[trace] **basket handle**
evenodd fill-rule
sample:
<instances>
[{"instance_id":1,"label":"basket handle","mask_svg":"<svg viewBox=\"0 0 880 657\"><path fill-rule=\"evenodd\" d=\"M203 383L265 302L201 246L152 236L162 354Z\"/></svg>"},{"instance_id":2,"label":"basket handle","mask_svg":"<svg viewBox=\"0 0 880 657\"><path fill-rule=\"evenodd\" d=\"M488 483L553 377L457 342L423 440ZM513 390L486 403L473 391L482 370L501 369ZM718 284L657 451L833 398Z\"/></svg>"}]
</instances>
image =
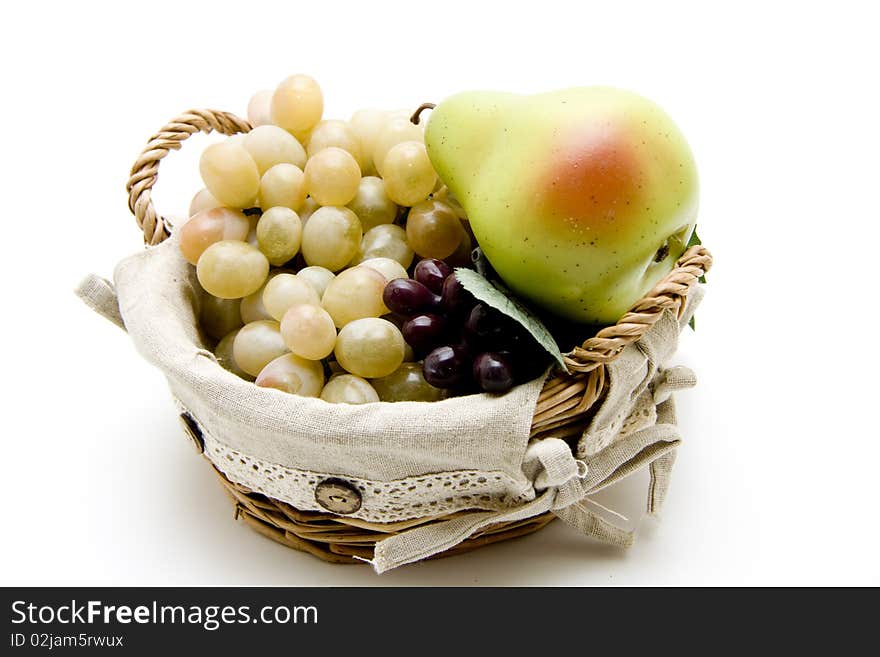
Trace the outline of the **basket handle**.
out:
<instances>
[{"instance_id":1,"label":"basket handle","mask_svg":"<svg viewBox=\"0 0 880 657\"><path fill-rule=\"evenodd\" d=\"M712 266L712 256L706 248L696 244L688 249L677 262L673 270L639 301L614 325L604 328L564 358L570 374L560 373L546 382L537 402L531 430L531 438L552 436L578 440L586 425L584 418L606 389L606 365L620 355L624 348L642 338L668 309L681 318L689 291Z\"/></svg>"},{"instance_id":2,"label":"basket handle","mask_svg":"<svg viewBox=\"0 0 880 657\"><path fill-rule=\"evenodd\" d=\"M695 245L688 249L678 261L675 268L613 326L607 327L575 349L566 359L569 370L580 373L586 373L615 358L624 347L640 339L656 322L666 309L675 308L679 314L683 309L683 301L692 285L712 266L712 256L704 246ZM190 110L174 118L152 137L132 167L126 188L129 194L129 207L144 235L145 244L157 245L169 236L165 220L156 213L151 198L151 190L157 180L159 162L171 150L179 150L183 141L196 132L219 132L226 135L249 132L252 128L248 122L231 113L214 110Z\"/></svg>"},{"instance_id":3,"label":"basket handle","mask_svg":"<svg viewBox=\"0 0 880 657\"><path fill-rule=\"evenodd\" d=\"M159 162L172 150L179 150L183 141L197 132L209 133L214 131L227 135L250 132L251 127L248 122L231 113L214 110L188 110L170 121L150 138L144 149L132 167L126 189L129 195L128 205L139 227L143 231L145 244L153 246L160 243L170 235L164 218L156 213L151 197L151 190L157 180Z\"/></svg>"},{"instance_id":4,"label":"basket handle","mask_svg":"<svg viewBox=\"0 0 880 657\"><path fill-rule=\"evenodd\" d=\"M712 255L703 245L694 245L687 249L670 273L640 300L615 324L605 328L576 348L564 359L570 371L581 373L589 372L617 357L624 347L637 341L656 323L667 309L671 309L680 317L684 310L684 302L691 287L712 267Z\"/></svg>"}]
</instances>

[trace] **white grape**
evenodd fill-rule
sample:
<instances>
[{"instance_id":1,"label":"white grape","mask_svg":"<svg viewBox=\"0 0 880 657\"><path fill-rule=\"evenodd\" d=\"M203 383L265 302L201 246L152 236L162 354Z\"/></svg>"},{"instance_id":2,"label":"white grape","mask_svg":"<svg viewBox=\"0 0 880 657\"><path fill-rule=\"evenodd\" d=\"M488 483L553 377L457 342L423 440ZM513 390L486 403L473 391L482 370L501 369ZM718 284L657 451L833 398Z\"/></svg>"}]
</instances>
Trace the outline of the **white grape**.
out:
<instances>
[{"instance_id":1,"label":"white grape","mask_svg":"<svg viewBox=\"0 0 880 657\"><path fill-rule=\"evenodd\" d=\"M326 268L318 266L307 266L297 272L297 276L305 280L313 286L320 297L322 297L327 287L335 277L335 274Z\"/></svg>"},{"instance_id":2,"label":"white grape","mask_svg":"<svg viewBox=\"0 0 880 657\"><path fill-rule=\"evenodd\" d=\"M386 184L381 178L368 176L361 179L355 196L347 206L356 213L360 220L364 231L366 231L380 224L390 224L395 221L398 211L398 207L389 197L386 191Z\"/></svg>"},{"instance_id":3,"label":"white grape","mask_svg":"<svg viewBox=\"0 0 880 657\"><path fill-rule=\"evenodd\" d=\"M385 176L383 165L386 156L390 149L401 142L410 141L423 142L424 138L423 127L412 123L407 115L393 114L388 117L376 139L373 150L373 163L381 176Z\"/></svg>"},{"instance_id":4,"label":"white grape","mask_svg":"<svg viewBox=\"0 0 880 657\"><path fill-rule=\"evenodd\" d=\"M287 207L297 212L303 205L306 199L305 179L303 171L295 165L287 163L280 163L268 169L261 178L258 197L259 206L264 210L273 207Z\"/></svg>"},{"instance_id":5,"label":"white grape","mask_svg":"<svg viewBox=\"0 0 880 657\"><path fill-rule=\"evenodd\" d=\"M280 332L280 324L273 320L261 320L245 324L238 332L233 343L233 352L234 360L241 369L251 376L257 376L268 363L288 351Z\"/></svg>"},{"instance_id":6,"label":"white grape","mask_svg":"<svg viewBox=\"0 0 880 657\"><path fill-rule=\"evenodd\" d=\"M371 379L371 383L381 400L388 402L411 401L423 401L430 402L442 400L448 396L448 392L431 386L424 378L422 363L416 363L404 362L399 368L392 373L384 377Z\"/></svg>"},{"instance_id":7,"label":"white grape","mask_svg":"<svg viewBox=\"0 0 880 657\"><path fill-rule=\"evenodd\" d=\"M279 266L290 260L298 253L301 242L302 229L300 219L294 211L286 207L272 207L265 211L259 219L256 229L256 234L260 250L262 251L272 265Z\"/></svg>"},{"instance_id":8,"label":"white grape","mask_svg":"<svg viewBox=\"0 0 880 657\"><path fill-rule=\"evenodd\" d=\"M428 157L424 143L413 141L405 141L394 146L388 151L382 166L387 194L391 200L400 205L410 207L426 199L434 188L437 176Z\"/></svg>"},{"instance_id":9,"label":"white grape","mask_svg":"<svg viewBox=\"0 0 880 657\"><path fill-rule=\"evenodd\" d=\"M199 325L208 336L219 340L243 324L240 314L240 303L238 299L223 299L205 293L200 295L199 318Z\"/></svg>"},{"instance_id":10,"label":"white grape","mask_svg":"<svg viewBox=\"0 0 880 657\"><path fill-rule=\"evenodd\" d=\"M272 167L278 164L285 163L292 164L301 169L305 166L307 157L304 149L297 139L282 128L272 125L263 125L255 128L245 135L243 145L254 160L261 176Z\"/></svg>"},{"instance_id":11,"label":"white grape","mask_svg":"<svg viewBox=\"0 0 880 657\"><path fill-rule=\"evenodd\" d=\"M240 313L242 321L245 324L255 321L262 320L273 319L266 309L261 298L266 285L274 277L283 273L293 274L293 271L285 269L273 269L269 274L265 283L255 292L241 299L240 306Z\"/></svg>"},{"instance_id":12,"label":"white grape","mask_svg":"<svg viewBox=\"0 0 880 657\"><path fill-rule=\"evenodd\" d=\"M301 251L307 264L320 266L335 272L346 266L357 252L362 235L361 224L356 215L346 207L320 207L311 215L303 230Z\"/></svg>"},{"instance_id":13,"label":"white grape","mask_svg":"<svg viewBox=\"0 0 880 657\"><path fill-rule=\"evenodd\" d=\"M322 400L332 403L360 404L378 402L379 396L368 381L360 377L349 374L342 374L333 377L326 384L320 396Z\"/></svg>"},{"instance_id":14,"label":"white grape","mask_svg":"<svg viewBox=\"0 0 880 657\"><path fill-rule=\"evenodd\" d=\"M310 397L317 397L323 388L324 380L324 371L320 362L304 359L292 353L287 353L274 359L263 368L256 379L256 385L280 390L287 393Z\"/></svg>"},{"instance_id":15,"label":"white grape","mask_svg":"<svg viewBox=\"0 0 880 657\"><path fill-rule=\"evenodd\" d=\"M400 278L409 278L408 274L406 270L398 261L385 257L375 257L363 260L358 266L371 268L381 274L387 282Z\"/></svg>"},{"instance_id":16,"label":"white grape","mask_svg":"<svg viewBox=\"0 0 880 657\"><path fill-rule=\"evenodd\" d=\"M228 139L221 142L209 145L202 153L199 165L199 171L207 189L222 205L234 208L247 208L253 206L259 189L260 177L259 169L250 154L239 141Z\"/></svg>"},{"instance_id":17,"label":"white grape","mask_svg":"<svg viewBox=\"0 0 880 657\"><path fill-rule=\"evenodd\" d=\"M341 328L354 320L367 317L378 317L389 312L383 302L383 293L386 283L384 276L376 270L366 267L355 267L343 271L332 280L323 295L321 304L331 317L336 326Z\"/></svg>"},{"instance_id":18,"label":"white grape","mask_svg":"<svg viewBox=\"0 0 880 657\"><path fill-rule=\"evenodd\" d=\"M323 94L316 81L307 75L295 75L287 78L281 82L274 92L270 104L272 122L295 135L302 135L309 132L320 121L323 111Z\"/></svg>"},{"instance_id":19,"label":"white grape","mask_svg":"<svg viewBox=\"0 0 880 657\"><path fill-rule=\"evenodd\" d=\"M248 122L254 127L271 124L271 101L273 94L273 90L262 90L253 95L248 103L247 112Z\"/></svg>"},{"instance_id":20,"label":"white grape","mask_svg":"<svg viewBox=\"0 0 880 657\"><path fill-rule=\"evenodd\" d=\"M341 329L338 335L334 352L337 361L348 372L366 378L370 378L386 376L396 370L402 364L405 351L405 342L399 329L390 322L380 318L363 318L351 322Z\"/></svg>"},{"instance_id":21,"label":"white grape","mask_svg":"<svg viewBox=\"0 0 880 657\"><path fill-rule=\"evenodd\" d=\"M273 277L266 285L263 292L263 304L270 315L275 319L280 321L291 306L298 304L320 305L320 300L314 288L306 280L298 278L296 275L284 273Z\"/></svg>"},{"instance_id":22,"label":"white grape","mask_svg":"<svg viewBox=\"0 0 880 657\"><path fill-rule=\"evenodd\" d=\"M362 165L362 171L365 176L374 176L377 172L373 160L373 154L378 137L388 118L388 111L375 109L362 109L354 113L348 123L356 136L361 147L363 156Z\"/></svg>"},{"instance_id":23,"label":"white grape","mask_svg":"<svg viewBox=\"0 0 880 657\"><path fill-rule=\"evenodd\" d=\"M247 238L251 225L249 218L239 211L222 207L218 207L200 211L179 228L179 247L184 258L191 264L196 264L204 251L214 243L224 240L232 240L243 241Z\"/></svg>"},{"instance_id":24,"label":"white grape","mask_svg":"<svg viewBox=\"0 0 880 657\"><path fill-rule=\"evenodd\" d=\"M204 289L215 296L227 299L244 297L256 291L265 281L268 274L269 264L267 259L259 250L244 242L224 240L211 245L201 254L196 267L197 278Z\"/></svg>"},{"instance_id":25,"label":"white grape","mask_svg":"<svg viewBox=\"0 0 880 657\"><path fill-rule=\"evenodd\" d=\"M310 360L319 360L326 357L333 352L337 336L337 332L333 321L327 311L317 305L303 304L297 304L290 307L284 315L281 321L281 333L285 343L292 353Z\"/></svg>"},{"instance_id":26,"label":"white grape","mask_svg":"<svg viewBox=\"0 0 880 657\"><path fill-rule=\"evenodd\" d=\"M306 189L309 195L317 201L321 206L345 206L356 196L361 177L361 172L358 164L354 157L346 151L336 147L327 147L310 157L304 168Z\"/></svg>"},{"instance_id":27,"label":"white grape","mask_svg":"<svg viewBox=\"0 0 880 657\"><path fill-rule=\"evenodd\" d=\"M301 220L302 225L304 229L312 214L318 210L321 206L311 197L307 197L298 211L298 214Z\"/></svg>"},{"instance_id":28,"label":"white grape","mask_svg":"<svg viewBox=\"0 0 880 657\"><path fill-rule=\"evenodd\" d=\"M459 219L451 207L444 203L430 198L412 207L408 216L406 228L407 241L411 248L423 258L435 258L445 260L458 249L466 232L463 228Z\"/></svg>"},{"instance_id":29,"label":"white grape","mask_svg":"<svg viewBox=\"0 0 880 657\"><path fill-rule=\"evenodd\" d=\"M238 366L234 358L234 341L240 330L236 329L225 336L221 339L215 348L214 353L218 363L225 369L242 378L249 381L253 381L254 377L248 374Z\"/></svg>"},{"instance_id":30,"label":"white grape","mask_svg":"<svg viewBox=\"0 0 880 657\"><path fill-rule=\"evenodd\" d=\"M307 147L307 154L310 159L322 149L330 147L338 147L352 155L358 163L360 168L363 168L363 158L361 146L353 130L347 122L339 120L322 120L311 130Z\"/></svg>"},{"instance_id":31,"label":"white grape","mask_svg":"<svg viewBox=\"0 0 880 657\"><path fill-rule=\"evenodd\" d=\"M407 232L399 226L391 224L381 224L367 231L362 238L359 249L360 257L358 263L370 258L387 257L396 260L405 268L409 267L414 257L414 252L407 242Z\"/></svg>"},{"instance_id":32,"label":"white grape","mask_svg":"<svg viewBox=\"0 0 880 657\"><path fill-rule=\"evenodd\" d=\"M213 196L207 188L203 188L193 197L190 204L188 217L192 217L202 211L219 207L221 207L221 203Z\"/></svg>"}]
</instances>

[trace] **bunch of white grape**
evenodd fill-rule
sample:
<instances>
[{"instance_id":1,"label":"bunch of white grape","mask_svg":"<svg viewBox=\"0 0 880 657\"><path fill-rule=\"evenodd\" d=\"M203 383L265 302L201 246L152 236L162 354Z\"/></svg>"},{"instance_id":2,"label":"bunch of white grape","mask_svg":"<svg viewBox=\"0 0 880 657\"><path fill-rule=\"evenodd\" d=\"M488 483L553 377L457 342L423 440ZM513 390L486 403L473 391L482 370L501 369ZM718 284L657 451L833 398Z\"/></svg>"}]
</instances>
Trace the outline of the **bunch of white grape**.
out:
<instances>
[{"instance_id":1,"label":"bunch of white grape","mask_svg":"<svg viewBox=\"0 0 880 657\"><path fill-rule=\"evenodd\" d=\"M217 342L215 352L218 362L232 372L261 386L340 403L441 399L449 393L427 384L397 321L382 300L387 282L408 276L415 256L443 259L452 264L468 265L472 242L463 211L438 180L425 149L422 127L410 121L410 112L367 109L355 112L349 120L323 120L323 94L317 83L306 75L293 75L273 90L256 93L247 107L252 130L206 147L199 164L205 187L192 200L189 220L179 228L179 245L184 258L194 266L203 292L199 314L202 330Z\"/></svg>"}]
</instances>

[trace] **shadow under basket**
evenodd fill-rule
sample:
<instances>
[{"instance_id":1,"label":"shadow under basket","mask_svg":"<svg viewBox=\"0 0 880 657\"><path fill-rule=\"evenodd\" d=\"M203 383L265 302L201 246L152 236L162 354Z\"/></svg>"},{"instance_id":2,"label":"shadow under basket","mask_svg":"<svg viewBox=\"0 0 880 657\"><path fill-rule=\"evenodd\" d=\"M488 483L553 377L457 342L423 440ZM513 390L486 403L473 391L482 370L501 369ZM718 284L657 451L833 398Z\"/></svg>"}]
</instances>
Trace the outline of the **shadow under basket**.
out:
<instances>
[{"instance_id":1,"label":"shadow under basket","mask_svg":"<svg viewBox=\"0 0 880 657\"><path fill-rule=\"evenodd\" d=\"M537 400L529 438L531 443L554 437L575 445L592 419L598 402L606 395L609 382L606 369L630 346L637 342L667 313L682 317L688 295L713 262L705 247L693 246L684 253L670 273L613 325L588 338L565 358L570 373L553 375L546 382ZM462 510L430 517L380 523L346 516L331 510L345 510L348 504L360 504L358 491L342 482L334 489L331 484L322 505L328 512L303 511L232 481L212 464L224 488L234 504L235 516L263 535L286 546L306 552L332 563L358 563L373 559L377 542L411 529L465 517L475 511ZM148 246L160 244L170 234L166 220L155 212L151 199L151 190L156 181L159 163L170 151L179 149L182 141L194 133L215 131L228 135L250 131L250 124L232 114L211 110L192 110L177 117L151 138L132 169L128 184L129 204ZM449 556L538 531L560 514L548 510L529 517L490 524L479 528L463 540L431 557ZM205 452L204 438L197 423L185 413L181 417L186 431L199 452Z\"/></svg>"}]
</instances>

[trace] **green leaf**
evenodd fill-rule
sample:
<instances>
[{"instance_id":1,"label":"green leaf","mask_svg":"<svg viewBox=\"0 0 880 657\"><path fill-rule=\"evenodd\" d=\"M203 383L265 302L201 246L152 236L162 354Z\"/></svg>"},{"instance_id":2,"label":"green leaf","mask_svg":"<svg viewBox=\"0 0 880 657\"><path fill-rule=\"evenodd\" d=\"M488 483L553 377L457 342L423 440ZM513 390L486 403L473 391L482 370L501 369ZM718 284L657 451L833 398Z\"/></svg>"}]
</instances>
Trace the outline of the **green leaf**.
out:
<instances>
[{"instance_id":1,"label":"green leaf","mask_svg":"<svg viewBox=\"0 0 880 657\"><path fill-rule=\"evenodd\" d=\"M697 233L696 226L688 242L687 247L688 248L695 245L702 245L702 242ZM696 331L695 315L692 316L688 324L692 330ZM706 280L705 276L702 276L698 279L700 283L706 284Z\"/></svg>"},{"instance_id":2,"label":"green leaf","mask_svg":"<svg viewBox=\"0 0 880 657\"><path fill-rule=\"evenodd\" d=\"M465 289L480 301L497 310L521 324L546 351L551 354L560 366L567 372L567 368L561 352L553 336L537 316L520 302L507 290L495 285L477 272L467 268L455 268L455 275Z\"/></svg>"},{"instance_id":3,"label":"green leaf","mask_svg":"<svg viewBox=\"0 0 880 657\"><path fill-rule=\"evenodd\" d=\"M697 233L696 225L689 240L686 248L696 245L702 245L702 242ZM700 283L704 284L707 282L704 274L698 279Z\"/></svg>"}]
</instances>

